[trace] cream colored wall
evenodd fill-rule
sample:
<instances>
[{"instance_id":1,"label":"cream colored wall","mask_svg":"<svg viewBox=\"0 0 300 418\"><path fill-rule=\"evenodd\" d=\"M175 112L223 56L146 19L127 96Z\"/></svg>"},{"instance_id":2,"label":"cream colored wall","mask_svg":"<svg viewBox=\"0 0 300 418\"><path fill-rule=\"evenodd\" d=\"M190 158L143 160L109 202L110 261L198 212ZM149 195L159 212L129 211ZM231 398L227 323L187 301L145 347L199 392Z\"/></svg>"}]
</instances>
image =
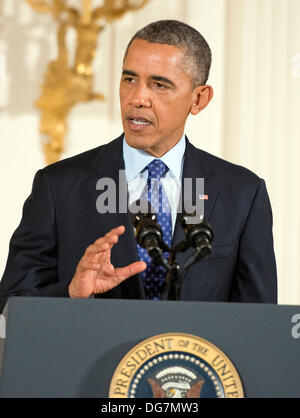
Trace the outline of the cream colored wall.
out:
<instances>
[{"instance_id":1,"label":"cream colored wall","mask_svg":"<svg viewBox=\"0 0 300 418\"><path fill-rule=\"evenodd\" d=\"M137 29L154 20L169 18L180 19L194 26L205 36L213 51L213 64L209 82L214 88L215 96L208 108L196 117L192 117L188 120L186 131L191 141L196 145L223 158L250 168L266 180L274 212L274 234L279 276L279 303L300 304L300 287L298 277L299 262L298 258L300 229L299 217L300 201L298 194L300 171L298 167L299 151L300 67L297 56L300 52L300 31L297 24L297 18L300 14L300 2L296 0L174 0L170 1L150 0L148 5L137 13L127 15L121 20L108 26L99 38L99 47L95 62L95 89L105 94L107 101L76 105L69 117L69 130L64 158L106 142L122 133L119 115L118 84L124 50L130 37ZM0 185L2 193L0 251L0 275L4 269L8 251L8 242L20 219L23 202L30 192L34 172L44 166L40 137L38 133L39 113L32 104L38 95L48 61L56 56L55 27L50 16L36 13L22 0L3 0L3 13L5 17L4 44L0 42L0 52L6 56L6 78L0 78L0 118L1 152ZM71 33L68 38L70 49L73 45Z\"/></svg>"}]
</instances>

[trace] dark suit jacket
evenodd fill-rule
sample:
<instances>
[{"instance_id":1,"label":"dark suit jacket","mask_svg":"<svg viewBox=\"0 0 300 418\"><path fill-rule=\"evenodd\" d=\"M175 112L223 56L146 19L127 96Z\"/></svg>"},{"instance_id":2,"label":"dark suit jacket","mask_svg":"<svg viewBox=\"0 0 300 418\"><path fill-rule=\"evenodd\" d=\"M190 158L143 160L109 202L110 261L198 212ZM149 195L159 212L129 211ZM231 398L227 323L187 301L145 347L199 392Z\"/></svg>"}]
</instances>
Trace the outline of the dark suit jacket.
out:
<instances>
[{"instance_id":1,"label":"dark suit jacket","mask_svg":"<svg viewBox=\"0 0 300 418\"><path fill-rule=\"evenodd\" d=\"M7 264L0 286L0 313L9 295L26 295L68 297L68 285L87 246L116 226L125 225L126 231L112 251L112 263L117 267L124 266L138 259L130 216L126 214L99 214L96 209L96 200L100 193L96 188L97 181L104 177L112 178L118 184L119 170L124 168L121 137L107 144L54 164L38 171L34 180L32 192L24 204L23 215L20 225L12 236ZM254 302L277 303L276 267L273 246L271 209L264 181L248 170L220 159L194 147L187 141L183 173L183 178L205 178L205 193L209 196L205 203L205 216L212 226L214 233L213 250L211 254L191 267L184 281L181 300ZM114 289L98 297L139 299L145 297L140 277L136 276L128 279ZM182 228L177 219L173 240L173 244L185 239ZM191 253L179 254L178 260L181 266Z\"/></svg>"}]
</instances>

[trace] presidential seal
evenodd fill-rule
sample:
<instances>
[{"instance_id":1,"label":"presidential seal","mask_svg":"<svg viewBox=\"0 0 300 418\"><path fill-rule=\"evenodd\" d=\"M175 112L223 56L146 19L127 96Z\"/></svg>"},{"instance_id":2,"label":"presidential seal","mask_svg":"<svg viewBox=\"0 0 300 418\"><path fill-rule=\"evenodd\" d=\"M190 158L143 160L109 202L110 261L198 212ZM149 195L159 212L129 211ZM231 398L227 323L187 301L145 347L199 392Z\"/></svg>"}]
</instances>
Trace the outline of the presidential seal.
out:
<instances>
[{"instance_id":1,"label":"presidential seal","mask_svg":"<svg viewBox=\"0 0 300 418\"><path fill-rule=\"evenodd\" d=\"M211 343L199 337L193 335L180 333L167 333L154 336L138 344L122 359L113 376L109 391L109 398L240 398L244 397L242 384L238 373L230 359L218 348Z\"/></svg>"}]
</instances>

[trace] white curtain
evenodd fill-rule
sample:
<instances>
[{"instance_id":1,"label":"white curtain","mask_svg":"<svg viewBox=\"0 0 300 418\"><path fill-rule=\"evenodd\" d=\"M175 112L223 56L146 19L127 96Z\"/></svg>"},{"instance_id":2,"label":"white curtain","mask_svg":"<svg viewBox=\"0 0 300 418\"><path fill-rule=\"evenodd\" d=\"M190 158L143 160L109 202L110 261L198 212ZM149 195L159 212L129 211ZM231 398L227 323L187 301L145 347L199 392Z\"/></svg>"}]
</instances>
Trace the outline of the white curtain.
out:
<instances>
[{"instance_id":1,"label":"white curtain","mask_svg":"<svg viewBox=\"0 0 300 418\"><path fill-rule=\"evenodd\" d=\"M256 172L266 180L273 208L275 247L277 258L279 282L279 303L300 304L299 258L300 242L300 222L299 218L300 202L299 190L300 186L300 82L297 57L300 51L300 29L299 25L300 5L299 0L228 0L226 4L226 28L224 94L224 123L222 156L227 159L246 166Z\"/></svg>"}]
</instances>

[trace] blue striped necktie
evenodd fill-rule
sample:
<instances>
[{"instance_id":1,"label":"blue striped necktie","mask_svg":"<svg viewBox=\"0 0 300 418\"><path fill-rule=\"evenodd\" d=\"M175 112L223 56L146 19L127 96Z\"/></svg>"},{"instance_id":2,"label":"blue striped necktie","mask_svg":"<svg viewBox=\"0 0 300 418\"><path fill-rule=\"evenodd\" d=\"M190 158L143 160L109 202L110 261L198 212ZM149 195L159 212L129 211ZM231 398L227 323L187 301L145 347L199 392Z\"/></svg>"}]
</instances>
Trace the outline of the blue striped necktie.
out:
<instances>
[{"instance_id":1,"label":"blue striped necktie","mask_svg":"<svg viewBox=\"0 0 300 418\"><path fill-rule=\"evenodd\" d=\"M158 159L154 159L147 167L148 171L148 178L146 187L142 194L141 199L147 199L150 203L156 214L158 223L160 224L163 234L163 240L170 248L172 237L172 229L171 214L169 202L161 183L161 179L166 173L169 170L165 163ZM161 292L165 284L166 272L164 268L160 266L155 266L152 259L148 254L146 249L144 249L137 244L139 257L141 261L145 261L147 265L146 270L141 273L144 286L146 299L157 300L161 299ZM164 252L164 257L168 258L169 254Z\"/></svg>"}]
</instances>

